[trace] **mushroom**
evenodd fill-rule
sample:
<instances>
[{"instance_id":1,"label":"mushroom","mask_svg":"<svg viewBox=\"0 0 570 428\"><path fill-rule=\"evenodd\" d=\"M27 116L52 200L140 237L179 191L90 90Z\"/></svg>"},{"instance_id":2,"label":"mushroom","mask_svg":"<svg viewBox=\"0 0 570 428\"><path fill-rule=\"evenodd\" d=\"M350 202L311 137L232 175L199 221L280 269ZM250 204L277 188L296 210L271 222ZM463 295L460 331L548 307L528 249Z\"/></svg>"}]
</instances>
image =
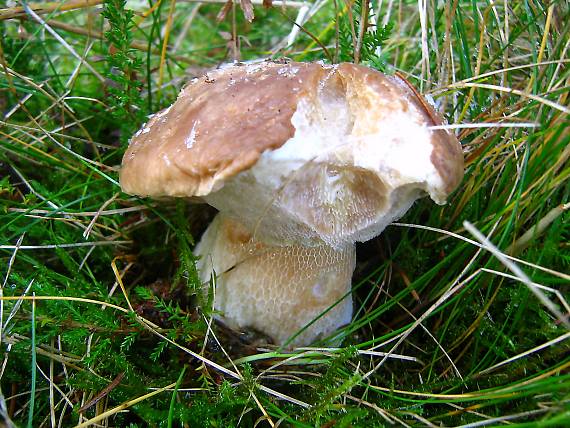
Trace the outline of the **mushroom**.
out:
<instances>
[{"instance_id":1,"label":"mushroom","mask_svg":"<svg viewBox=\"0 0 570 428\"><path fill-rule=\"evenodd\" d=\"M246 65L231 65L209 73L184 87L174 105L154 115L134 136L124 156L120 179L124 192L146 196L199 197L220 211L196 247L202 280L206 283L216 274L215 307L226 322L237 328L252 327L269 335L278 344L304 345L328 336L351 319L350 281L355 264L354 244L376 237L391 222L402 216L416 200L426 194L441 205L463 176L463 155L456 136L441 128L441 119L405 80L353 64L326 65L318 63L264 62Z\"/></svg>"}]
</instances>

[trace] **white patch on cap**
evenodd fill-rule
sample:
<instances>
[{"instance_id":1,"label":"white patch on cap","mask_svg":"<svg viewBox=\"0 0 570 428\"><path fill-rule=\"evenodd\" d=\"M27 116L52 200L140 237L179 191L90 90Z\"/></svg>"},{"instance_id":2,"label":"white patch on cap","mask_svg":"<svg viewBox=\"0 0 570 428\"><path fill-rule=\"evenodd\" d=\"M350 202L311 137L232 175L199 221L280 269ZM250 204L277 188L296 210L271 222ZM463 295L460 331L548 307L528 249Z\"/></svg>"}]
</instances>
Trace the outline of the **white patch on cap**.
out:
<instances>
[{"instance_id":1,"label":"white patch on cap","mask_svg":"<svg viewBox=\"0 0 570 428\"><path fill-rule=\"evenodd\" d=\"M198 120L194 123L190 133L185 140L185 144L187 148L187 149L191 149L193 146L196 140L197 132L197 126L199 122L199 120Z\"/></svg>"},{"instance_id":2,"label":"white patch on cap","mask_svg":"<svg viewBox=\"0 0 570 428\"><path fill-rule=\"evenodd\" d=\"M135 138L139 136L140 136L143 131L144 128L145 130L146 123L142 125L144 126L140 128L134 135ZM129 143L130 145L130 142Z\"/></svg>"},{"instance_id":3,"label":"white patch on cap","mask_svg":"<svg viewBox=\"0 0 570 428\"><path fill-rule=\"evenodd\" d=\"M163 117L164 115L168 114L172 106L170 106L165 109L157 113L156 112L156 117L159 118Z\"/></svg>"},{"instance_id":4,"label":"white patch on cap","mask_svg":"<svg viewBox=\"0 0 570 428\"><path fill-rule=\"evenodd\" d=\"M161 156L162 158L169 167L172 164L167 154L163 152Z\"/></svg>"},{"instance_id":5,"label":"white patch on cap","mask_svg":"<svg viewBox=\"0 0 570 428\"><path fill-rule=\"evenodd\" d=\"M294 77L299 71L299 67L294 67L290 65L285 66L278 69L277 73L286 77Z\"/></svg>"},{"instance_id":6,"label":"white patch on cap","mask_svg":"<svg viewBox=\"0 0 570 428\"><path fill-rule=\"evenodd\" d=\"M427 102L429 104L434 108L434 110L438 111L440 106L438 102L435 100L431 94L426 94L425 93L424 98Z\"/></svg>"},{"instance_id":7,"label":"white patch on cap","mask_svg":"<svg viewBox=\"0 0 570 428\"><path fill-rule=\"evenodd\" d=\"M250 63L246 65L246 73L248 74L252 74L267 68L269 63L268 63L264 61L262 62L254 63Z\"/></svg>"}]
</instances>

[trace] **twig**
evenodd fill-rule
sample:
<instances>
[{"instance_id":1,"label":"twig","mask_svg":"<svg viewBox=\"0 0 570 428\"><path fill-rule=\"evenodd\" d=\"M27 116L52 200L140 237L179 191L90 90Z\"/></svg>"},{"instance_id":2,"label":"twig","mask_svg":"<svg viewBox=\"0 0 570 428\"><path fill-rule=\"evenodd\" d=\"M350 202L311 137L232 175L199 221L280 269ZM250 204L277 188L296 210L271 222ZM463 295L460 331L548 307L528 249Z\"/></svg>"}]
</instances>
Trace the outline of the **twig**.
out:
<instances>
[{"instance_id":1,"label":"twig","mask_svg":"<svg viewBox=\"0 0 570 428\"><path fill-rule=\"evenodd\" d=\"M105 0L69 0L64 3L60 2L36 3L27 4L29 8L39 15L55 12L61 12L92 7L103 3ZM0 21L9 19L18 18L26 16L26 11L24 5L15 7L0 9Z\"/></svg>"},{"instance_id":2,"label":"twig","mask_svg":"<svg viewBox=\"0 0 570 428\"><path fill-rule=\"evenodd\" d=\"M361 6L361 16L360 18L358 35L355 48L354 57L354 61L357 65L360 61L361 57L361 52L364 36L367 30L368 25L369 9L369 0L364 0Z\"/></svg>"},{"instance_id":3,"label":"twig","mask_svg":"<svg viewBox=\"0 0 570 428\"><path fill-rule=\"evenodd\" d=\"M86 28L77 27L69 24L54 20L50 20L46 23L52 27L76 34L81 35L100 40L105 40L104 34L98 31L85 29ZM146 52L148 48L147 42L133 41L130 45L131 48ZM180 55L173 55L167 54L168 57L178 61L190 64L196 61ZM161 53L160 49L154 48L151 49L151 53L157 55Z\"/></svg>"},{"instance_id":4,"label":"twig","mask_svg":"<svg viewBox=\"0 0 570 428\"><path fill-rule=\"evenodd\" d=\"M121 372L112 381L91 400L80 408L77 413L82 413L94 405L110 393L114 389L118 386L124 377L126 372Z\"/></svg>"},{"instance_id":5,"label":"twig","mask_svg":"<svg viewBox=\"0 0 570 428\"><path fill-rule=\"evenodd\" d=\"M18 248L20 250L50 249L66 248L83 247L114 245L131 244L133 241L95 241L91 242L84 242L64 244L33 245L23 245L19 246L13 245L0 245L0 249L14 249Z\"/></svg>"}]
</instances>

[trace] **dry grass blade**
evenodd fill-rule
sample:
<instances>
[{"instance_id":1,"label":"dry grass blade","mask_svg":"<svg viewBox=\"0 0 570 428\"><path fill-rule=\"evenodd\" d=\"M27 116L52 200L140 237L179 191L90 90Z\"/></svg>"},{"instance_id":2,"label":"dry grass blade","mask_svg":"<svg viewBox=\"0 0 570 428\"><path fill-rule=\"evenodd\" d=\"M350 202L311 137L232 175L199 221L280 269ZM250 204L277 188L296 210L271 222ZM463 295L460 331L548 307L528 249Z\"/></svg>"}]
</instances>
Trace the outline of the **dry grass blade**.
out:
<instances>
[{"instance_id":1,"label":"dry grass blade","mask_svg":"<svg viewBox=\"0 0 570 428\"><path fill-rule=\"evenodd\" d=\"M533 282L533 285L538 288L555 294L567 313L570 314L570 305L565 299L561 292L559 290L536 283ZM496 275L511 279L515 281L522 282L520 278L516 276L490 269L484 268L479 269L483 272L487 272Z\"/></svg>"},{"instance_id":2,"label":"dry grass blade","mask_svg":"<svg viewBox=\"0 0 570 428\"><path fill-rule=\"evenodd\" d=\"M13 297L11 296L3 296L0 300L7 301L15 301L28 300L32 301L37 300L37 301L46 300L52 300L71 301L87 303L95 304L101 306L107 306L125 313L129 313L129 309L124 308L110 303L99 301L92 299L76 297L64 296L43 296L37 295L32 297L28 296Z\"/></svg>"},{"instance_id":3,"label":"dry grass blade","mask_svg":"<svg viewBox=\"0 0 570 428\"><path fill-rule=\"evenodd\" d=\"M566 203L558 206L549 211L543 218L541 218L535 226L528 230L506 249L505 253L509 255L515 255L528 247L532 241L544 233L551 224L561 215L570 208L570 203Z\"/></svg>"},{"instance_id":4,"label":"dry grass blade","mask_svg":"<svg viewBox=\"0 0 570 428\"><path fill-rule=\"evenodd\" d=\"M7 270L4 280L0 289L0 344L2 343L2 339L4 334L4 300L2 299L4 295L4 289L6 285L15 260L19 249L24 238L25 234L22 234L18 239L16 245L8 263Z\"/></svg>"},{"instance_id":5,"label":"dry grass blade","mask_svg":"<svg viewBox=\"0 0 570 428\"><path fill-rule=\"evenodd\" d=\"M164 75L165 62L169 39L173 22L173 18L175 11L176 4L176 0L170 0L170 6L168 16L164 30L164 36L162 45L160 61L159 70L158 84L159 88L162 86Z\"/></svg>"},{"instance_id":6,"label":"dry grass blade","mask_svg":"<svg viewBox=\"0 0 570 428\"><path fill-rule=\"evenodd\" d=\"M484 421L473 423L466 424L458 426L458 428L473 428L495 424L499 422L505 423L512 420L524 418L528 418L531 416L541 415L552 410L553 409L538 409L532 411L522 412L515 414L494 418L490 418Z\"/></svg>"},{"instance_id":7,"label":"dry grass blade","mask_svg":"<svg viewBox=\"0 0 570 428\"><path fill-rule=\"evenodd\" d=\"M485 248L480 243L453 232L424 225L404 223L395 222L390 224L392 226L405 227L409 227L431 231L443 234L447 236L455 238L476 246L480 248ZM527 266L544 271L568 281L570 281L570 275L566 274L562 272L555 271L533 263L520 259L505 254L504 256L508 259Z\"/></svg>"},{"instance_id":8,"label":"dry grass blade","mask_svg":"<svg viewBox=\"0 0 570 428\"><path fill-rule=\"evenodd\" d=\"M541 126L536 123L518 123L479 123L465 124L467 123L459 124L436 125L428 127L430 130L447 129L468 129L491 128L536 128Z\"/></svg>"},{"instance_id":9,"label":"dry grass blade","mask_svg":"<svg viewBox=\"0 0 570 428\"><path fill-rule=\"evenodd\" d=\"M33 10L28 6L27 2L22 1L23 7L27 14L31 16L35 20L44 28L59 42L79 61L95 76L102 82L106 81L101 74L96 71L85 59L81 56L54 30Z\"/></svg>"},{"instance_id":10,"label":"dry grass blade","mask_svg":"<svg viewBox=\"0 0 570 428\"><path fill-rule=\"evenodd\" d=\"M541 345L526 351L494 365L478 373L478 375L484 375L490 373L498 368L515 361L554 345L570 338L570 333L565 334Z\"/></svg>"},{"instance_id":11,"label":"dry grass blade","mask_svg":"<svg viewBox=\"0 0 570 428\"><path fill-rule=\"evenodd\" d=\"M570 326L569 315L564 315L557 307L528 277L518 266L511 261L478 230L470 222L464 221L464 227L481 242L483 248L489 251L524 283L552 314L554 314L560 323L570 330Z\"/></svg>"},{"instance_id":12,"label":"dry grass blade","mask_svg":"<svg viewBox=\"0 0 570 428\"><path fill-rule=\"evenodd\" d=\"M570 108L564 106L542 97L523 91L516 89L489 84L477 83L457 83L449 86L449 88L457 89L466 88L471 88L488 89L506 93L511 94L517 95L521 97L530 99L560 111L566 114L570 114Z\"/></svg>"},{"instance_id":13,"label":"dry grass blade","mask_svg":"<svg viewBox=\"0 0 570 428\"><path fill-rule=\"evenodd\" d=\"M104 412L97 416L77 425L76 428L85 428L91 426L112 416L122 411L127 409L140 402L150 398L156 395L169 390L169 389L174 387L176 384L175 382L164 387L151 392L131 400L126 401L120 405L113 408Z\"/></svg>"}]
</instances>

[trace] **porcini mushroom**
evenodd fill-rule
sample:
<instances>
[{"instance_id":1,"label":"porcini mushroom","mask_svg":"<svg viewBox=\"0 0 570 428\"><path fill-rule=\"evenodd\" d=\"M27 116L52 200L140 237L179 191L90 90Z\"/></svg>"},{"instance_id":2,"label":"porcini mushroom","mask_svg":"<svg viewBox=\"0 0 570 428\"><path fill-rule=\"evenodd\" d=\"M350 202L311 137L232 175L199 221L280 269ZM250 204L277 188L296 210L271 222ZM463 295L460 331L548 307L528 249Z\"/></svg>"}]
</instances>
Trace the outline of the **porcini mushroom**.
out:
<instances>
[{"instance_id":1,"label":"porcini mushroom","mask_svg":"<svg viewBox=\"0 0 570 428\"><path fill-rule=\"evenodd\" d=\"M442 121L429 105L399 76L387 76L365 67L352 64L286 63L265 62L257 64L228 66L188 83L172 106L154 115L133 138L123 160L120 183L126 192L146 196L200 197L220 211L196 248L200 261L202 279L206 282L214 272L217 276L215 306L234 327L253 327L271 336L280 345L328 308L332 308L295 338L292 344L303 345L329 334L350 321L352 308L349 292L354 263L354 243L374 238L391 222L403 215L416 199L426 194L441 205L463 176L463 159L460 145L454 135L440 128Z\"/></svg>"}]
</instances>

